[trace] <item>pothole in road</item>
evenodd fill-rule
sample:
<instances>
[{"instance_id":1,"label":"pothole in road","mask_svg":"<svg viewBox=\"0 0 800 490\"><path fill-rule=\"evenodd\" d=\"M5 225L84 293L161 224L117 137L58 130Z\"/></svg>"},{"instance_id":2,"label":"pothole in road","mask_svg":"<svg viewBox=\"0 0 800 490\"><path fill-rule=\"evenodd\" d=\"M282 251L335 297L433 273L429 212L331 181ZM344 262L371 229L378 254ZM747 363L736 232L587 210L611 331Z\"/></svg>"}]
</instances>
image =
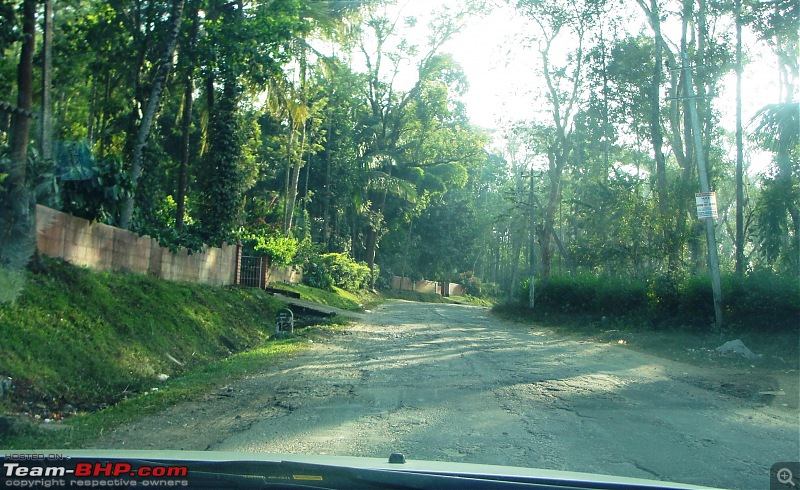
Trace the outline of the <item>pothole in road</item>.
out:
<instances>
[{"instance_id":1,"label":"pothole in road","mask_svg":"<svg viewBox=\"0 0 800 490\"><path fill-rule=\"evenodd\" d=\"M742 399L750 400L770 405L778 399L785 399L785 394L780 385L779 381L773 376L753 373L724 373L701 375L694 375L686 374L672 377L677 380L699 388Z\"/></svg>"},{"instance_id":2,"label":"pothole in road","mask_svg":"<svg viewBox=\"0 0 800 490\"><path fill-rule=\"evenodd\" d=\"M625 401L624 397L614 392L627 386L628 382L623 379L609 375L597 374L566 379L546 380L537 381L532 383L523 383L501 388L497 391L498 396L502 398L509 397L533 403L546 403L571 406L586 401L590 402L592 406L596 406L599 402L619 403Z\"/></svg>"}]
</instances>

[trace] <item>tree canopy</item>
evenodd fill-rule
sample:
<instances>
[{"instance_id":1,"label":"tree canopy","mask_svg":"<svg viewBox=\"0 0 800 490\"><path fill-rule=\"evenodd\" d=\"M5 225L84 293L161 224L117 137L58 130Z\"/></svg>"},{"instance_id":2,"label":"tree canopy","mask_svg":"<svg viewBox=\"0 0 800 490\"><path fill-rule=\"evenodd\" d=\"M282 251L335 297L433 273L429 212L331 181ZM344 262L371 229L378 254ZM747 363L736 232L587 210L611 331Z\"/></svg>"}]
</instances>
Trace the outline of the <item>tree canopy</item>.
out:
<instances>
[{"instance_id":1,"label":"tree canopy","mask_svg":"<svg viewBox=\"0 0 800 490\"><path fill-rule=\"evenodd\" d=\"M658 276L677 278L702 273L706 267L703 229L692 208L698 179L689 104L697 107L703 151L720 209L716 227L724 269L800 274L800 152L798 94L797 1L743 2L734 5L672 0L641 0L628 4L591 0L507 2L530 26L522 43L523 61L539 69L532 93L542 118L507 122L491 132L470 122L463 98L470 82L448 47L455 35L493 8L487 1L449 4L431 18L424 37L406 37L404 30L420 21L380 1L343 2L307 0L66 0L53 2L52 68L40 63L45 49L41 20L47 2L35 0L3 0L0 5L0 185L8 239L25 236L24 210L9 203L41 201L80 216L152 235L168 246L199 248L242 239L248 253L272 253L277 261L304 263L325 252L343 254L370 267L372 286L393 275L440 280L481 279L496 291L515 292L523 278L524 262L532 259L539 276L588 273L648 279ZM781 93L749 122L741 122L745 157L760 150L773 156L773 166L763 175L744 174L731 157L733 136L720 124L719 88L744 59L737 52L737 25L775 56ZM685 70L691 69L697 98L690 101L684 84ZM38 114L52 114L53 129L40 131ZM692 67L681 67L681 53L686 53ZM52 144L54 157L41 158Z\"/></svg>"}]
</instances>

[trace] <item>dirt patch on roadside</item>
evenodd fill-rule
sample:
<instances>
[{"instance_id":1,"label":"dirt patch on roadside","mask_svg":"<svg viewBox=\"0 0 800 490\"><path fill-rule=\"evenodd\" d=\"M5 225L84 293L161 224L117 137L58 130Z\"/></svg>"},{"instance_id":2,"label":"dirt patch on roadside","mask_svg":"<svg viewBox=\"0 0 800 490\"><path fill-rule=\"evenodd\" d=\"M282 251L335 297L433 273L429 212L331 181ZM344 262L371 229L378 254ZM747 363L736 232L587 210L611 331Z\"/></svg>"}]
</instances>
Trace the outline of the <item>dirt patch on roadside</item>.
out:
<instances>
[{"instance_id":1,"label":"dirt patch on roadside","mask_svg":"<svg viewBox=\"0 0 800 490\"><path fill-rule=\"evenodd\" d=\"M792 376L788 374L773 374L761 372L744 372L728 370L695 370L694 372L671 376L671 378L707 390L766 405L771 405L798 409L798 381L796 375Z\"/></svg>"},{"instance_id":2,"label":"dirt patch on roadside","mask_svg":"<svg viewBox=\"0 0 800 490\"><path fill-rule=\"evenodd\" d=\"M705 334L678 330L660 331L631 331L611 329L598 332L587 330L569 333L566 329L555 328L558 333L603 343L612 344L683 363L687 372L671 376L675 379L703 389L765 405L797 409L800 405L800 360L798 356L798 347L800 340L789 334L774 334L764 333L744 337L744 343L759 357L750 359L735 355L720 354L714 349L727 341L739 337L735 335Z\"/></svg>"}]
</instances>

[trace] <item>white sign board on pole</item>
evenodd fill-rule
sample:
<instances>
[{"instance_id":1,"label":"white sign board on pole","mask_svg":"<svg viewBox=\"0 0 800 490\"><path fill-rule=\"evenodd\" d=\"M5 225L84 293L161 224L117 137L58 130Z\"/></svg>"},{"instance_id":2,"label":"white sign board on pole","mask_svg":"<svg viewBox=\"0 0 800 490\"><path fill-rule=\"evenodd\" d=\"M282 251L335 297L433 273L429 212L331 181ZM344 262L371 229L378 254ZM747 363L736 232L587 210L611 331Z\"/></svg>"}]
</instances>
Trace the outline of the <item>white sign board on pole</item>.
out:
<instances>
[{"instance_id":1,"label":"white sign board on pole","mask_svg":"<svg viewBox=\"0 0 800 490\"><path fill-rule=\"evenodd\" d=\"M715 192L710 192L706 193L695 193L698 219L705 219L710 218L717 219L718 215L716 197Z\"/></svg>"}]
</instances>

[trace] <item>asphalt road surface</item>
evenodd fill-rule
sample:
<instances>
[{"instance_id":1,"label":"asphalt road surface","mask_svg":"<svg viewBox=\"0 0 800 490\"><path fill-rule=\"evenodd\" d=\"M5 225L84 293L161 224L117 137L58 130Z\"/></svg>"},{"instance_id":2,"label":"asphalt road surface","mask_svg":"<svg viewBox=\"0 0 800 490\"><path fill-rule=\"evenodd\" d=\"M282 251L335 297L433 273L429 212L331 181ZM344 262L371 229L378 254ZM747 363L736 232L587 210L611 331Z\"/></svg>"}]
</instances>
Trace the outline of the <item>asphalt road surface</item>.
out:
<instances>
[{"instance_id":1,"label":"asphalt road surface","mask_svg":"<svg viewBox=\"0 0 800 490\"><path fill-rule=\"evenodd\" d=\"M393 452L403 452L407 458L506 465L609 474L741 489L769 488L769 467L775 462L800 460L800 421L796 407L757 398L737 396L735 391L713 389L715 371L646 355L620 346L563 338L545 329L522 327L493 318L485 308L389 301L342 332L244 380L230 381L194 402L188 402L108 434L92 447L136 449L191 449L386 457Z\"/></svg>"}]
</instances>

